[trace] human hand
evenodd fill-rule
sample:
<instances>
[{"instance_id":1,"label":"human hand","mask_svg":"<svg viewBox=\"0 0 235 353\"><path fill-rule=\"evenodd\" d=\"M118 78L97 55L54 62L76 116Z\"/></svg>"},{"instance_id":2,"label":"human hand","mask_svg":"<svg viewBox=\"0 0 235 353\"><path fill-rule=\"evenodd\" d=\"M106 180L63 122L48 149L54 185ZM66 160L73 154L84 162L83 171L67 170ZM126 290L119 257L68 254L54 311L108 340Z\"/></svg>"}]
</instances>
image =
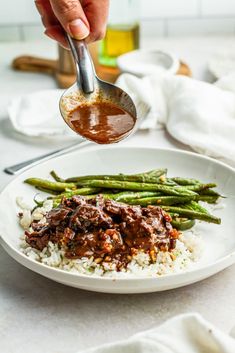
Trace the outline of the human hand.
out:
<instances>
[{"instance_id":1,"label":"human hand","mask_svg":"<svg viewBox=\"0 0 235 353\"><path fill-rule=\"evenodd\" d=\"M87 42L92 42L103 38L105 34L107 17L108 17L109 0L35 0L36 6L42 18L42 21L46 29L44 33L51 38L56 40L64 47L69 48L64 34L64 30L70 34L74 38L79 40L86 39Z\"/></svg>"}]
</instances>

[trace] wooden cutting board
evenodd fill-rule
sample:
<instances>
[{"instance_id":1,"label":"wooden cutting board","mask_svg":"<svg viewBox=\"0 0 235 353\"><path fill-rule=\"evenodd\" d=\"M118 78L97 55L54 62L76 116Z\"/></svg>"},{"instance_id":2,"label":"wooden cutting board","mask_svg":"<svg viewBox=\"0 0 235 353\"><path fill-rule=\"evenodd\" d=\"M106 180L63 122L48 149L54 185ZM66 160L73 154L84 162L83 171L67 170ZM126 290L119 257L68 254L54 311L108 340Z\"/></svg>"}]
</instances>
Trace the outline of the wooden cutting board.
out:
<instances>
[{"instance_id":1,"label":"wooden cutting board","mask_svg":"<svg viewBox=\"0 0 235 353\"><path fill-rule=\"evenodd\" d=\"M60 88L67 88L73 84L76 80L75 68L73 62L70 52L64 49L59 48L59 60L51 60L49 59L31 56L20 56L14 59L12 63L12 69L28 72L34 72L38 73L47 74L54 76ZM120 70L117 68L106 67L99 64L98 61L98 54L97 43L94 43L88 46L94 63L97 74L100 78L106 81L110 82L114 82L120 74ZM190 68L187 64L180 60L180 67L177 73L179 75L183 75L191 77L192 75Z\"/></svg>"}]
</instances>

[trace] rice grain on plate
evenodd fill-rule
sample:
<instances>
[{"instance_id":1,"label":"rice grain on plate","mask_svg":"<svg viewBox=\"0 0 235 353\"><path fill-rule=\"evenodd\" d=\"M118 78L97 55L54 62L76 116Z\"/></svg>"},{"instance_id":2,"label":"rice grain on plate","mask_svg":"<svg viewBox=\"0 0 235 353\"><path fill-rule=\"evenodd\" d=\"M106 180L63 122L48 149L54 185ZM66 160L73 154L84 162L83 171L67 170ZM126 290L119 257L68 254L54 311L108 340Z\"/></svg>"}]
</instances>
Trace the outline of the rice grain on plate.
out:
<instances>
[{"instance_id":1,"label":"rice grain on plate","mask_svg":"<svg viewBox=\"0 0 235 353\"><path fill-rule=\"evenodd\" d=\"M199 258L202 251L202 242L200 236L197 235L195 229L182 233L176 241L175 248L170 251L158 251L156 255L156 260L154 263L148 254L141 250L137 252L133 255L132 259L125 268L117 269L117 264L112 261L103 261L101 265L94 256L71 259L65 256L65 248L49 241L47 245L41 251L30 246L25 240L25 236L22 237L21 245L21 249L24 254L33 260L37 261L45 265L74 273L92 276L99 276L115 278L146 277L156 277L169 274L182 272L192 267ZM20 221L23 228L25 229L35 220L42 224L46 222L45 216L52 208L52 202L47 199L42 206L35 209L31 214L28 209L23 209L23 215Z\"/></svg>"}]
</instances>

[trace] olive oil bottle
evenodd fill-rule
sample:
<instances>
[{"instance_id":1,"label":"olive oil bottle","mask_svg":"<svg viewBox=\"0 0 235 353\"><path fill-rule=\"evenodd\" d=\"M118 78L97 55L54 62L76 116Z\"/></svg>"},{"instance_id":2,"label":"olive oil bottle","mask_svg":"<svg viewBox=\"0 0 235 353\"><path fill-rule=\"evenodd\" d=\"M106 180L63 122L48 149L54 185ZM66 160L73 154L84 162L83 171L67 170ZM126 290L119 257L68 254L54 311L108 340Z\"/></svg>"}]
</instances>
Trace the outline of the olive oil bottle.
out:
<instances>
[{"instance_id":1,"label":"olive oil bottle","mask_svg":"<svg viewBox=\"0 0 235 353\"><path fill-rule=\"evenodd\" d=\"M110 14L105 38L101 41L99 51L99 62L101 65L115 67L117 57L125 53L139 48L139 0L111 0L110 9Z\"/></svg>"}]
</instances>

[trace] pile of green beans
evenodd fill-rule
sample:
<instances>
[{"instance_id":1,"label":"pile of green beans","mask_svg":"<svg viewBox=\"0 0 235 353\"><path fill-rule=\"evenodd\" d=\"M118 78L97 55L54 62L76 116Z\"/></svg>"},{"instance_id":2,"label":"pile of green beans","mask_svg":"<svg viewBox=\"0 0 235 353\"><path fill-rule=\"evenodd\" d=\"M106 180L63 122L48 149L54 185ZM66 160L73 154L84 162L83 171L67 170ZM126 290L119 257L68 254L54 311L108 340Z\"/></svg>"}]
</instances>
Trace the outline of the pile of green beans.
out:
<instances>
[{"instance_id":1,"label":"pile of green beans","mask_svg":"<svg viewBox=\"0 0 235 353\"><path fill-rule=\"evenodd\" d=\"M171 178L167 177L167 169L156 169L147 172L129 175L125 174L105 175L92 175L73 177L67 179L61 178L54 170L50 173L54 181L37 178L30 178L25 180L25 183L29 184L44 192L51 194L48 198L53 200L54 207L58 207L63 197L70 198L76 195L80 195L90 199L101 193L105 199L109 199L132 205L139 205L145 207L151 205L157 205L161 207L172 216L172 225L179 230L185 230L190 228L195 224L195 220L199 220L211 223L220 224L222 220L212 215L203 207L198 203L201 201L213 204L217 202L218 198L222 196L212 188L218 186L214 183L203 183L196 179L175 177Z\"/></svg>"}]
</instances>

